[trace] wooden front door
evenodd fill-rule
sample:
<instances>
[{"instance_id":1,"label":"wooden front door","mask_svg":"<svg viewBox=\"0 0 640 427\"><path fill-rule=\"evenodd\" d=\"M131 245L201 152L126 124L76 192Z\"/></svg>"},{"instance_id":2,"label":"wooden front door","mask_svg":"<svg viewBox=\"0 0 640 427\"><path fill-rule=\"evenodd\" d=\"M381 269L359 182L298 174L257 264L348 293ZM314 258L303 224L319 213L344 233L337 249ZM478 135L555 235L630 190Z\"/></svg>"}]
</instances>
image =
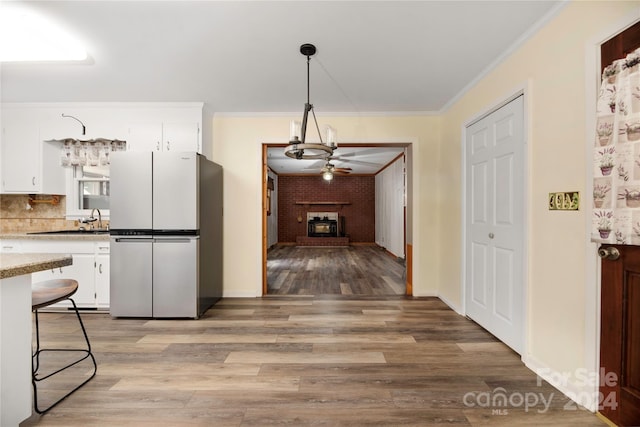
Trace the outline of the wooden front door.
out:
<instances>
[{"instance_id":1,"label":"wooden front door","mask_svg":"<svg viewBox=\"0 0 640 427\"><path fill-rule=\"evenodd\" d=\"M602 260L601 314L600 371L600 412L616 424L624 426L640 426L640 246L604 245L599 250Z\"/></svg>"},{"instance_id":2,"label":"wooden front door","mask_svg":"<svg viewBox=\"0 0 640 427\"><path fill-rule=\"evenodd\" d=\"M621 426L640 426L640 246L604 245L599 252L602 258L601 285L600 379L600 412L612 421ZM617 59L622 58L640 46L640 23L637 23L601 45L601 59L602 69ZM619 252L619 259L610 255L612 248Z\"/></svg>"}]
</instances>

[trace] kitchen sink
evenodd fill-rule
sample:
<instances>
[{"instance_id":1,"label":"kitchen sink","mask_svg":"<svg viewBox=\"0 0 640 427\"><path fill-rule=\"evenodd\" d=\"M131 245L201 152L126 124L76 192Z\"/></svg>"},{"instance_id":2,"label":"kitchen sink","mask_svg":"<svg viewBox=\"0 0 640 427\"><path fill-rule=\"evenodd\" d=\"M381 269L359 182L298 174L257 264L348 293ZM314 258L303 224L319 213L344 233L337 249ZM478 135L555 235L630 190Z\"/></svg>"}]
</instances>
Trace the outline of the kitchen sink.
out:
<instances>
[{"instance_id":1,"label":"kitchen sink","mask_svg":"<svg viewBox=\"0 0 640 427\"><path fill-rule=\"evenodd\" d=\"M74 229L72 230L58 230L54 231L32 232L26 234L37 235L62 234L108 234L110 230L104 229L96 229L90 230L92 229L86 230Z\"/></svg>"}]
</instances>

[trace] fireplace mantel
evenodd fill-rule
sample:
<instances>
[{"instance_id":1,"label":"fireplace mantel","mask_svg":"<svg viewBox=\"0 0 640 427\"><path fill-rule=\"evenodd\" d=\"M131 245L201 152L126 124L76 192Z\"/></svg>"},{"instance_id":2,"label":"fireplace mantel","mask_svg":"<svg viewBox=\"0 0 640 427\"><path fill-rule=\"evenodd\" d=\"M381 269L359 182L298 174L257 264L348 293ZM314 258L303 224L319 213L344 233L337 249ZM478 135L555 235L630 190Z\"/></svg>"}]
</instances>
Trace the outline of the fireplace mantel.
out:
<instances>
[{"instance_id":1,"label":"fireplace mantel","mask_svg":"<svg viewBox=\"0 0 640 427\"><path fill-rule=\"evenodd\" d=\"M337 205L335 206L350 205L351 203L352 202L340 201L329 201L325 202L317 201L319 202L303 201L299 201L294 203L297 205L303 205L307 206L314 205Z\"/></svg>"}]
</instances>

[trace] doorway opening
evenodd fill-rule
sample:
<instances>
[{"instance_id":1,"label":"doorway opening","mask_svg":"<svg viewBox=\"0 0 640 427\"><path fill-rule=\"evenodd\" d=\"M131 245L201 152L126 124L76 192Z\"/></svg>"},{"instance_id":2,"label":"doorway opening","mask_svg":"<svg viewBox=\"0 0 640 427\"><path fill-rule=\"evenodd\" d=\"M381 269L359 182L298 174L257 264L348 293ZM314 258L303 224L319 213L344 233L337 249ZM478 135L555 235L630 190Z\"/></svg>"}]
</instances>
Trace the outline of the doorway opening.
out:
<instances>
[{"instance_id":1,"label":"doorway opening","mask_svg":"<svg viewBox=\"0 0 640 427\"><path fill-rule=\"evenodd\" d=\"M339 172L329 181L322 179L323 161L283 159L284 144L263 144L263 207L262 211L263 245L263 295L411 295L411 248L407 238L410 221L407 207L411 202L410 192L411 148L409 143L389 144L341 144L340 154L328 159Z\"/></svg>"}]
</instances>

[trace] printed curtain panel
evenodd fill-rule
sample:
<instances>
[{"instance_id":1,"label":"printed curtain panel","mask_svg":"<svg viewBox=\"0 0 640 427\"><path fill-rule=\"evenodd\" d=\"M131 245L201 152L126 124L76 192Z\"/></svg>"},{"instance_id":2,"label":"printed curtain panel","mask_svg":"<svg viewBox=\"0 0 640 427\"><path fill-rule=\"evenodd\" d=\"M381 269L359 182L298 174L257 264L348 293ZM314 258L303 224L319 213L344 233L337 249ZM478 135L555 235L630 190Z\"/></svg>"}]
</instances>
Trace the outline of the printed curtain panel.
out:
<instances>
[{"instance_id":1,"label":"printed curtain panel","mask_svg":"<svg viewBox=\"0 0 640 427\"><path fill-rule=\"evenodd\" d=\"M640 48L623 59L618 60L604 69L597 105L597 116L595 142L593 153L594 162L592 236L593 241L619 244L640 245L640 64Z\"/></svg>"}]
</instances>

